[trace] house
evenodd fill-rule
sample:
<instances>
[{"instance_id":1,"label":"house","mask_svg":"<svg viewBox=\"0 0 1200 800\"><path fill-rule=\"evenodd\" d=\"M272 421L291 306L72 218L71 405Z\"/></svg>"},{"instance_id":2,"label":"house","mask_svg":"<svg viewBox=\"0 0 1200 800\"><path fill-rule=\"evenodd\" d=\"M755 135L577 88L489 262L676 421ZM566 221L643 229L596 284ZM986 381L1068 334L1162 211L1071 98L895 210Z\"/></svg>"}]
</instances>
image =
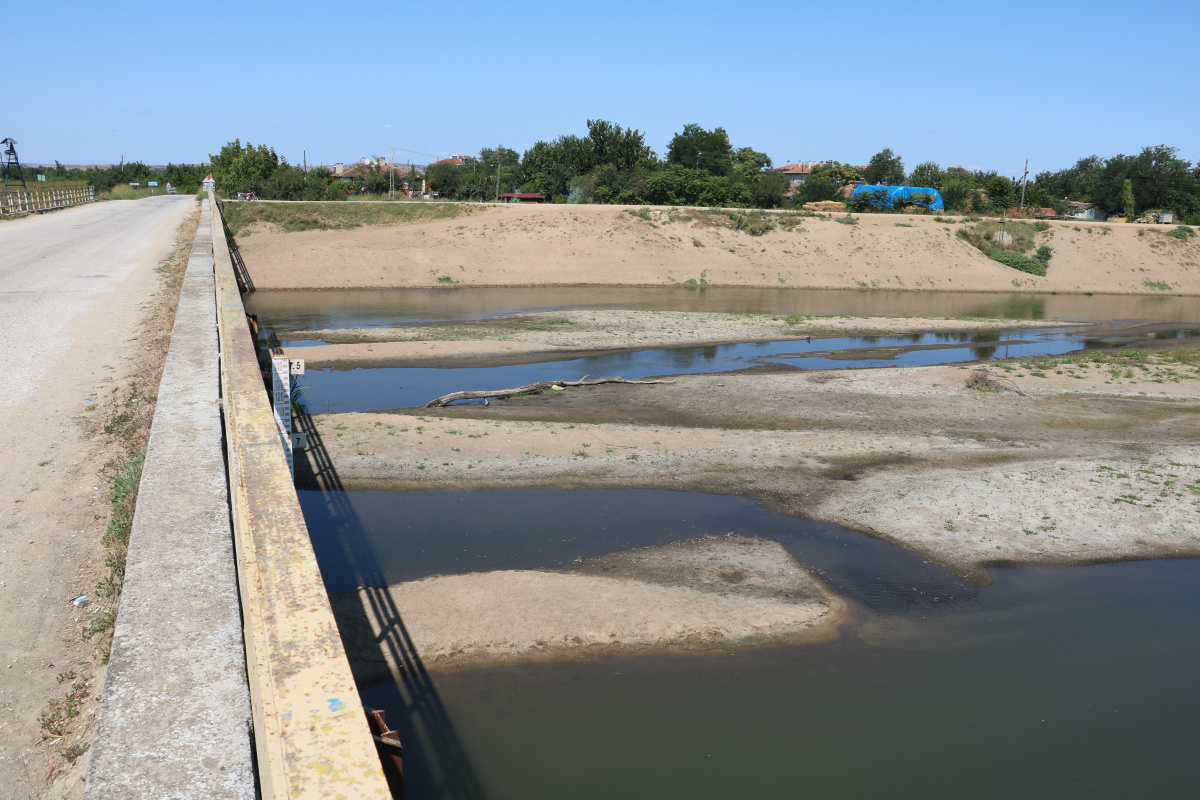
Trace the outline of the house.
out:
<instances>
[{"instance_id":1,"label":"house","mask_svg":"<svg viewBox=\"0 0 1200 800\"><path fill-rule=\"evenodd\" d=\"M501 193L499 196L500 202L533 202L537 203L546 202L546 197L540 193L524 192L519 192L515 193Z\"/></svg>"},{"instance_id":2,"label":"house","mask_svg":"<svg viewBox=\"0 0 1200 800\"><path fill-rule=\"evenodd\" d=\"M341 162L335 163L332 170L333 176L341 182L352 182L364 179L373 167L385 176L393 171L398 179L406 179L409 174L407 168L387 163L387 159L383 157L378 157L374 160L363 157L360 163L347 167Z\"/></svg>"},{"instance_id":3,"label":"house","mask_svg":"<svg viewBox=\"0 0 1200 800\"><path fill-rule=\"evenodd\" d=\"M776 167L775 171L780 172L788 179L791 186L802 185L812 170L813 162L795 162L780 167Z\"/></svg>"},{"instance_id":4,"label":"house","mask_svg":"<svg viewBox=\"0 0 1200 800\"><path fill-rule=\"evenodd\" d=\"M466 161L471 159L471 156L463 154L457 154L431 163L429 166L432 166L436 164L449 164L455 166L462 166Z\"/></svg>"},{"instance_id":5,"label":"house","mask_svg":"<svg viewBox=\"0 0 1200 800\"><path fill-rule=\"evenodd\" d=\"M1106 221L1108 217L1107 213L1100 209L1096 204L1073 201L1068 203L1069 208L1067 214L1069 217L1086 220Z\"/></svg>"}]
</instances>

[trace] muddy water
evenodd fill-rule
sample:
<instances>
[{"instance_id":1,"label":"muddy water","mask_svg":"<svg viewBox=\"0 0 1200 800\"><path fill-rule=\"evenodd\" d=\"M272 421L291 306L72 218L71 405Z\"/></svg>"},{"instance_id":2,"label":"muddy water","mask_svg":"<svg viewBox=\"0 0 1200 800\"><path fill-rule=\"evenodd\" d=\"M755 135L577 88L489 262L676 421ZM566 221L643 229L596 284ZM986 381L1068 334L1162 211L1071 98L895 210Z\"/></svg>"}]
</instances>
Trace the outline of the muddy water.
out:
<instances>
[{"instance_id":1,"label":"muddy water","mask_svg":"<svg viewBox=\"0 0 1200 800\"><path fill-rule=\"evenodd\" d=\"M779 539L823 575L851 604L851 620L838 640L824 645L701 656L645 657L492 669L445 675L420 674L405 683L362 688L366 703L387 709L390 722L402 732L409 798L814 797L1096 798L1193 796L1200 774L1200 686L1193 675L1200 656L1200 561L1141 562L1050 570L995 570L992 586L972 587L918 557L844 529L773 514L746 499L661 491L546 491L460 493L301 492L301 500L330 590L379 585L428 575L488 569L554 567L596 554L731 530ZM1102 321L1195 322L1196 298L1167 298L714 290L588 290L568 289L286 293L253 295L252 304L276 330L403 324L566 307L1045 318ZM790 346L797 360L829 357ZM992 342L942 342L970 350ZM357 373L329 373L331 387ZM418 370L396 375L403 386Z\"/></svg>"},{"instance_id":2,"label":"muddy water","mask_svg":"<svg viewBox=\"0 0 1200 800\"><path fill-rule=\"evenodd\" d=\"M602 552L732 530L779 539L825 576L851 603L851 621L837 641L824 645L696 656L645 657L499 668L448 675L425 675L404 684L363 687L365 702L384 709L405 742L407 796L421 798L812 797L1183 797L1199 780L1200 690L1193 673L1200 651L1200 561L1143 562L1056 570L996 570L994 585L977 589L913 555L844 529L774 514L743 498L643 490L544 492L300 493L330 590L477 569L555 567Z\"/></svg>"},{"instance_id":3,"label":"muddy water","mask_svg":"<svg viewBox=\"0 0 1200 800\"><path fill-rule=\"evenodd\" d=\"M506 314L576 308L817 315L974 317L1093 321L1119 321L1200 322L1200 299L1193 297L1125 295L1067 295L851 290L649 287L558 287L473 288L259 292L246 296L247 311L260 314L278 331L410 325L424 322L479 319Z\"/></svg>"},{"instance_id":4,"label":"muddy water","mask_svg":"<svg viewBox=\"0 0 1200 800\"><path fill-rule=\"evenodd\" d=\"M580 358L491 367L310 369L300 382L305 388L302 402L315 413L374 411L419 406L448 393L463 390L492 390L522 386L541 381L619 376L629 379L666 375L725 372L765 365L802 369L832 369L939 365L1001 358L1059 355L1084 349L1110 347L1139 340L1200 333L1194 330L1159 331L1134 337L1059 329L930 333L895 336L856 336L613 352Z\"/></svg>"}]
</instances>

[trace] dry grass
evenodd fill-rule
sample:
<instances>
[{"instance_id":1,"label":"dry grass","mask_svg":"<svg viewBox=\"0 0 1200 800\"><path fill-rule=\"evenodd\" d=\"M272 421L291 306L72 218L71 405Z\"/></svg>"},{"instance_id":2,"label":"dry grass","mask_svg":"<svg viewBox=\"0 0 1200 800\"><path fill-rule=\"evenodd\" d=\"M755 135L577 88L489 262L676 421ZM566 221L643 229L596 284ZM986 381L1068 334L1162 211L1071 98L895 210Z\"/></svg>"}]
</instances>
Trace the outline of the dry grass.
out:
<instances>
[{"instance_id":1,"label":"dry grass","mask_svg":"<svg viewBox=\"0 0 1200 800\"><path fill-rule=\"evenodd\" d=\"M374 225L393 225L453 218L476 211L473 207L454 203L395 202L361 203L338 202L233 202L220 204L226 227L234 236L247 235L255 226L272 226L287 232L318 230L342 230Z\"/></svg>"}]
</instances>

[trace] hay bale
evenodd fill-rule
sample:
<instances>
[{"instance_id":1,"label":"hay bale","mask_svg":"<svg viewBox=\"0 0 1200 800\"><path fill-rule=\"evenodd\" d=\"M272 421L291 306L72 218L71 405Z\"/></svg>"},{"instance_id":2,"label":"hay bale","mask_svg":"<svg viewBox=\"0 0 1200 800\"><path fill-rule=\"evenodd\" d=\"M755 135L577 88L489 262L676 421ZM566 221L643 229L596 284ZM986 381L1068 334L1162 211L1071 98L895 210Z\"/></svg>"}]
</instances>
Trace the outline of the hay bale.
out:
<instances>
[{"instance_id":1,"label":"hay bale","mask_svg":"<svg viewBox=\"0 0 1200 800\"><path fill-rule=\"evenodd\" d=\"M806 203L802 206L803 210L817 212L841 212L846 211L846 204L838 201L819 201Z\"/></svg>"}]
</instances>

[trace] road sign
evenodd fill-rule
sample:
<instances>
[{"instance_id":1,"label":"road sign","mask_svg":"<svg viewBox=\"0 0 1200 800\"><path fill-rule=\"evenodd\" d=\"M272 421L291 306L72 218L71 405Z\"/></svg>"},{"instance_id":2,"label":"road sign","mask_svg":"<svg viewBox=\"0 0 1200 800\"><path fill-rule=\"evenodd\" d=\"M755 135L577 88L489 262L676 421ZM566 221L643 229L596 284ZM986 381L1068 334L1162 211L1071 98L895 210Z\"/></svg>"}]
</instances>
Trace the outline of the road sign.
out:
<instances>
[{"instance_id":1,"label":"road sign","mask_svg":"<svg viewBox=\"0 0 1200 800\"><path fill-rule=\"evenodd\" d=\"M156 187L159 185L157 181L148 181L147 184L150 187Z\"/></svg>"}]
</instances>

